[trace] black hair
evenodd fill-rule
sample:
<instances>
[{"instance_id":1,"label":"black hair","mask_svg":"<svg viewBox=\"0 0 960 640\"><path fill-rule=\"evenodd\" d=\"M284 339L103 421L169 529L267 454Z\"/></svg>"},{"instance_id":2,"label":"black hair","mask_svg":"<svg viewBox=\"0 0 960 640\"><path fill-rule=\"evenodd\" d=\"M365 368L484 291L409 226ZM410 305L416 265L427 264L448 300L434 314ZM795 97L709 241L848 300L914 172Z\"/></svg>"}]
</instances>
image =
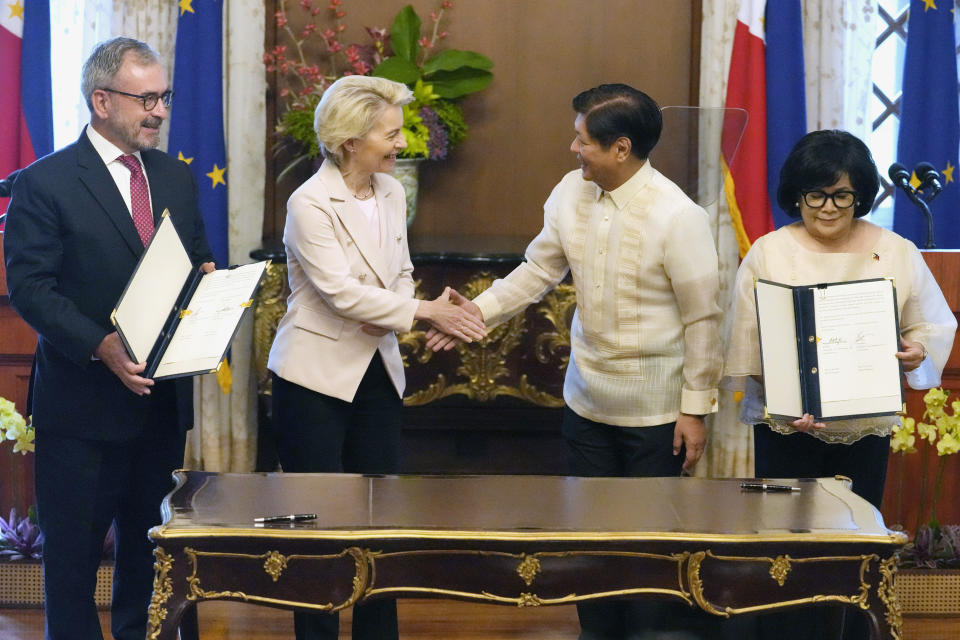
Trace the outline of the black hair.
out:
<instances>
[{"instance_id":1,"label":"black hair","mask_svg":"<svg viewBox=\"0 0 960 640\"><path fill-rule=\"evenodd\" d=\"M837 130L822 130L808 133L797 142L786 159L780 173L777 195L777 202L784 212L793 217L801 217L799 204L803 192L827 187L837 182L843 174L847 175L857 198L853 217L865 216L871 209L879 189L879 174L869 149L859 138L845 131Z\"/></svg>"},{"instance_id":2,"label":"black hair","mask_svg":"<svg viewBox=\"0 0 960 640\"><path fill-rule=\"evenodd\" d=\"M642 160L646 159L659 140L662 129L662 118L659 106L654 100L644 93L624 84L605 84L582 92L575 97L572 102L573 109L584 116L587 131L591 138L605 149L609 148L618 138L625 137L631 141L631 152Z\"/></svg>"}]
</instances>

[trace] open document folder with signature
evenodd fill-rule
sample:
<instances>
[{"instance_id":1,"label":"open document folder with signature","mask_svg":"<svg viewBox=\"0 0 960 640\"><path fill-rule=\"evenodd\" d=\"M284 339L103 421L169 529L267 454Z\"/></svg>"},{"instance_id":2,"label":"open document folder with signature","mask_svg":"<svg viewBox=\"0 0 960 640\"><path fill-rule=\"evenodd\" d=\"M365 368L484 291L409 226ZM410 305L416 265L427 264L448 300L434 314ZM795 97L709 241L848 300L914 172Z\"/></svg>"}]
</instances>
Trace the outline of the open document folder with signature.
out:
<instances>
[{"instance_id":1,"label":"open document folder with signature","mask_svg":"<svg viewBox=\"0 0 960 640\"><path fill-rule=\"evenodd\" d=\"M111 319L131 358L138 363L148 363L142 376L157 379L195 375L215 371L224 357L246 309L251 306L253 296L269 262L265 261L215 271L205 274L193 265L166 210L151 240L112 315Z\"/></svg>"},{"instance_id":2,"label":"open document folder with signature","mask_svg":"<svg viewBox=\"0 0 960 640\"><path fill-rule=\"evenodd\" d=\"M819 420L834 420L877 415L890 415L903 411L902 365L895 355L899 350L899 333L895 286L890 278L794 286L758 279L755 284L756 305L760 337L766 411L771 417L793 420L808 412Z\"/></svg>"}]
</instances>

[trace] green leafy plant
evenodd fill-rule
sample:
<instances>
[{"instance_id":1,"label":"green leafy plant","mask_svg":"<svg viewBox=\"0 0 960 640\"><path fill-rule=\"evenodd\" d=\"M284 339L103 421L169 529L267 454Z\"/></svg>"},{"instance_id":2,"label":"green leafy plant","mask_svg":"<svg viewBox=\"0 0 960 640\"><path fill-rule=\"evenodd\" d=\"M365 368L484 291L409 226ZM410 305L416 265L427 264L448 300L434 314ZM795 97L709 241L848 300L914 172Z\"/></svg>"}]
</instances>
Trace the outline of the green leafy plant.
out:
<instances>
[{"instance_id":1,"label":"green leafy plant","mask_svg":"<svg viewBox=\"0 0 960 640\"><path fill-rule=\"evenodd\" d=\"M957 454L960 450L960 400L954 400L948 404L950 392L937 387L928 391L924 396L925 410L920 422L909 416L903 418L902 425L894 427L891 439L891 450L903 454L913 454L919 451L921 458L920 491L918 497L918 514L914 530L914 538L904 549L901 555L903 566L943 567L960 567L960 527L953 525L941 525L937 516L937 508L942 492L948 456ZM932 451L937 453L938 459L936 477L932 492L928 492L927 479ZM902 501L902 476L898 493L898 500ZM925 513L928 520L923 522Z\"/></svg>"},{"instance_id":2,"label":"green leafy plant","mask_svg":"<svg viewBox=\"0 0 960 640\"><path fill-rule=\"evenodd\" d=\"M326 88L342 75L358 74L382 77L406 84L414 93L414 101L403 107L404 125L403 132L407 145L400 158L445 159L449 151L465 139L468 129L458 102L465 96L486 88L492 80L492 60L476 52L439 48L448 35L441 27L444 16L453 6L449 0L443 0L431 14L425 35L423 31L424 24L412 6L406 6L396 15L390 30L366 27L369 44L343 44L342 35L345 30L343 0L329 0L326 16L330 22L325 29L317 24L322 10L310 0L301 0L299 4L309 21L298 34L290 26L285 1L275 14L280 43L263 55L266 70L277 74L278 95L283 104L276 129L281 138L276 150L289 149L289 143L296 145L292 160L280 174L278 180L300 162L318 157L319 149L313 128L313 111ZM327 54L324 66L308 62L308 41L322 40Z\"/></svg>"}]
</instances>

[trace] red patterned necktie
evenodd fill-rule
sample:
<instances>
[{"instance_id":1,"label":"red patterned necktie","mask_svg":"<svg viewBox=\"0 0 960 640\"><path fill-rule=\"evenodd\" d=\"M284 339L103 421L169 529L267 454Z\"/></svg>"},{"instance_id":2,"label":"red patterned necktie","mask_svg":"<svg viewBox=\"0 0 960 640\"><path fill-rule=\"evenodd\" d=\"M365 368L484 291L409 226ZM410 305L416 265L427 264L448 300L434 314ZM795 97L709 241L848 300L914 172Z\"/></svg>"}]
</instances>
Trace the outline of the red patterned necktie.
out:
<instances>
[{"instance_id":1,"label":"red patterned necktie","mask_svg":"<svg viewBox=\"0 0 960 640\"><path fill-rule=\"evenodd\" d=\"M150 239L154 230L154 223L146 180L139 161L134 155L122 155L117 159L130 170L130 187L132 218L142 242L145 247Z\"/></svg>"}]
</instances>

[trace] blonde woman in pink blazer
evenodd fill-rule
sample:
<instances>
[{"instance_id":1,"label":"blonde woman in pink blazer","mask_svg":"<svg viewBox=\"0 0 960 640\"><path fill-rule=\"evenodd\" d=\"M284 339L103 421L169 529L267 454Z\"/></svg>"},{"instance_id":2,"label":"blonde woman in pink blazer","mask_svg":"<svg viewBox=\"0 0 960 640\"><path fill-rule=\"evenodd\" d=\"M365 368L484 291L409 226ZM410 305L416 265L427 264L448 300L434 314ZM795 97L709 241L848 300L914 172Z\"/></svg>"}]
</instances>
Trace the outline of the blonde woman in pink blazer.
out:
<instances>
[{"instance_id":1,"label":"blonde woman in pink blazer","mask_svg":"<svg viewBox=\"0 0 960 640\"><path fill-rule=\"evenodd\" d=\"M413 268L407 246L405 191L391 175L398 152L404 149L402 106L413 99L406 85L375 77L347 76L329 86L316 109L315 128L325 158L319 170L290 196L283 238L291 292L270 353L268 367L273 372L273 423L281 467L289 472L397 473L405 375L395 333L408 331L418 319L468 342L487 335L482 322L448 301L446 292L435 300L414 300ZM377 601L354 608L353 639L385 640L398 637L395 601ZM297 639L338 638L337 615L294 613Z\"/></svg>"}]
</instances>

